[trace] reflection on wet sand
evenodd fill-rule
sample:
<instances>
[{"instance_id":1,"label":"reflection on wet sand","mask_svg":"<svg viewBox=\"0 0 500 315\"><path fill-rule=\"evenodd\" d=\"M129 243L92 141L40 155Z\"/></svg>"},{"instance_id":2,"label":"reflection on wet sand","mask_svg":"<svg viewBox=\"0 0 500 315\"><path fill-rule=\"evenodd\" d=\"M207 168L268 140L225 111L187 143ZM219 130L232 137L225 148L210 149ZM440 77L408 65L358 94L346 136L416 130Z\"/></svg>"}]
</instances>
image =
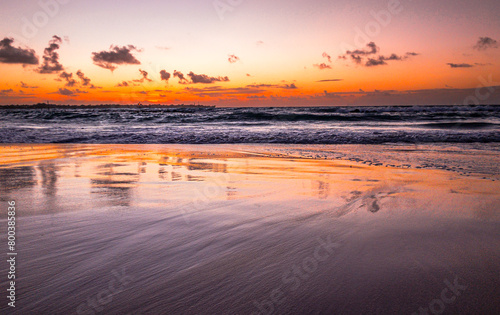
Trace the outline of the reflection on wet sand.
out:
<instances>
[{"instance_id":1,"label":"reflection on wet sand","mask_svg":"<svg viewBox=\"0 0 500 315\"><path fill-rule=\"evenodd\" d=\"M410 314L437 298L443 289L443 281L457 278L468 286L467 291L445 309L451 313L490 313L497 309L499 257L499 201L500 182L443 171L395 168L361 164L349 161L273 157L232 146L217 147L154 145L149 146L87 145L4 145L0 166L1 200L16 200L21 227L19 263L25 272L19 278L19 294L23 299L15 314L42 313L61 314L101 312L108 314L260 314L273 312L277 314L325 313L358 314L363 313ZM117 271L129 280L125 290L95 309L89 301L107 287ZM7 272L3 263L0 273ZM276 302L270 297L281 296Z\"/></svg>"},{"instance_id":2,"label":"reflection on wet sand","mask_svg":"<svg viewBox=\"0 0 500 315\"><path fill-rule=\"evenodd\" d=\"M18 167L4 168L0 168L0 192L2 196L9 192L22 189L34 187L37 183L36 178L36 173L34 167L30 166L20 166Z\"/></svg>"},{"instance_id":3,"label":"reflection on wet sand","mask_svg":"<svg viewBox=\"0 0 500 315\"><path fill-rule=\"evenodd\" d=\"M91 192L101 195L103 199L108 201L109 205L120 206L130 206L131 195L133 189L140 178L140 169L145 166L141 163L138 164L139 173L125 172L119 170L124 166L128 166L123 164L106 163L97 165L95 174L90 180Z\"/></svg>"}]
</instances>

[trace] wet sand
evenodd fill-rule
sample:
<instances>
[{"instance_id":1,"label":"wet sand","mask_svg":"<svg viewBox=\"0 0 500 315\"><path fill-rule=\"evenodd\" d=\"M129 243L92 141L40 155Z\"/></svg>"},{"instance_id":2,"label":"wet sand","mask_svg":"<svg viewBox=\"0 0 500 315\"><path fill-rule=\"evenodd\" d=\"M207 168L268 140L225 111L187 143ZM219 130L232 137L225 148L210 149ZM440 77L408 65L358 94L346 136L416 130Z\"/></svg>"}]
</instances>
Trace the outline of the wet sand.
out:
<instances>
[{"instance_id":1,"label":"wet sand","mask_svg":"<svg viewBox=\"0 0 500 315\"><path fill-rule=\"evenodd\" d=\"M16 309L8 309L6 297L0 305L0 313L27 314L408 314L414 313L475 314L500 314L500 205L500 182L491 163L499 162L496 152L484 153L492 162L475 172L459 166L464 164L474 165L475 154L448 169L438 169L418 163L397 165L393 159L403 161L415 151L387 146L362 146L366 152L385 152L374 161L353 157L353 146L322 146L320 155L317 147L246 145L26 145L1 145L0 176L0 201L4 210L10 200L16 201L18 237ZM434 151L434 155L421 153L427 163L446 160L448 153ZM8 263L0 263L0 287L6 291ZM7 231L6 215L0 221L1 231ZM7 234L1 232L0 242L7 244Z\"/></svg>"}]
</instances>

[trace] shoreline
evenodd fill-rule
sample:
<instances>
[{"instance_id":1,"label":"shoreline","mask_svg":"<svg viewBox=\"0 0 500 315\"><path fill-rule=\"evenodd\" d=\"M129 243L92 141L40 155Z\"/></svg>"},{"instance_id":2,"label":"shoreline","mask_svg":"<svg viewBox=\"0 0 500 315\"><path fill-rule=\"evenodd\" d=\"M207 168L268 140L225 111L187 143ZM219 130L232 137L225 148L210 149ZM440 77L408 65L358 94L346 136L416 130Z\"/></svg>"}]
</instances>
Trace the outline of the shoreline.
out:
<instances>
[{"instance_id":1,"label":"shoreline","mask_svg":"<svg viewBox=\"0 0 500 315\"><path fill-rule=\"evenodd\" d=\"M500 222L498 207L500 181L485 180L476 174L465 175L440 169L400 168L325 157L351 151L357 147L222 145L130 145L24 144L14 146L2 145L0 203L15 200L18 232L16 242L18 247L16 288L18 299L13 315L34 312L58 314L103 312L107 314L176 313L206 313L249 314L272 308L279 313L409 313L415 312L437 298L448 282L467 286L453 304L446 304L447 311L455 313L479 312L492 313L500 307L494 298L500 294L496 280L500 244L497 235ZM445 147L443 153L423 151L427 158L444 160L461 155ZM99 299L117 278L124 280L120 290L112 292L112 299ZM406 158L409 151L387 149L387 158ZM358 155L381 153L380 146L361 147ZM7 230L7 219L0 218L0 229ZM0 273L7 274L6 264L1 264ZM6 287L6 278L0 278L0 287ZM6 242L6 233L1 233L0 242Z\"/></svg>"},{"instance_id":2,"label":"shoreline","mask_svg":"<svg viewBox=\"0 0 500 315\"><path fill-rule=\"evenodd\" d=\"M57 151L76 150L73 154L77 156L88 153L95 155L105 154L103 148L127 148L128 150L145 152L152 151L156 154L172 152L179 154L196 154L202 157L223 158L221 157L264 156L262 157L350 161L364 165L400 168L442 170L449 171L466 176L484 177L493 181L500 180L500 169L495 165L500 165L500 143L470 143L464 144L446 143L424 144L347 144L329 145L313 144L309 145L295 144L184 144L56 144L21 143L19 144L0 144L0 151L4 152L0 160L0 166L29 161L33 158L31 153L33 149L51 147L55 155L34 157L37 159L46 159L57 158Z\"/></svg>"}]
</instances>

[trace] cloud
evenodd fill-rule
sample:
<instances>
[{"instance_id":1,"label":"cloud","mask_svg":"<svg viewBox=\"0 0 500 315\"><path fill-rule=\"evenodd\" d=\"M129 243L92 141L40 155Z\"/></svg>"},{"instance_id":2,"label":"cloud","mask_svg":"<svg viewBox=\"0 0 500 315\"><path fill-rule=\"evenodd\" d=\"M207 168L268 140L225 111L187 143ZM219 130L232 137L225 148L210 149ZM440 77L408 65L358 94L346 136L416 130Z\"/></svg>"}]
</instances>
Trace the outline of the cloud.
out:
<instances>
[{"instance_id":1,"label":"cloud","mask_svg":"<svg viewBox=\"0 0 500 315\"><path fill-rule=\"evenodd\" d=\"M88 93L88 92L80 90L80 89L71 90L64 88L60 88L57 92L53 93L49 93L52 94L60 94L66 96L77 96L80 94L84 94Z\"/></svg>"},{"instance_id":2,"label":"cloud","mask_svg":"<svg viewBox=\"0 0 500 315\"><path fill-rule=\"evenodd\" d=\"M286 84L282 86L280 86L280 88L287 89L297 89L297 86L293 83L291 84Z\"/></svg>"},{"instance_id":3,"label":"cloud","mask_svg":"<svg viewBox=\"0 0 500 315\"><path fill-rule=\"evenodd\" d=\"M227 76L223 77L210 77L204 74L198 74L200 75L195 74L191 71L188 75L190 78L192 83L196 84L197 83L201 83L208 84L216 82L226 82L230 80Z\"/></svg>"},{"instance_id":4,"label":"cloud","mask_svg":"<svg viewBox=\"0 0 500 315\"><path fill-rule=\"evenodd\" d=\"M133 80L135 82L139 82L141 83L145 81L151 82L152 81L149 77L148 79L148 72L141 69L139 69L140 74L141 72L142 77L141 79Z\"/></svg>"},{"instance_id":5,"label":"cloud","mask_svg":"<svg viewBox=\"0 0 500 315\"><path fill-rule=\"evenodd\" d=\"M489 37L480 37L476 43L473 47L475 49L480 51L482 50L486 50L492 48L498 48L498 42L495 40Z\"/></svg>"},{"instance_id":6,"label":"cloud","mask_svg":"<svg viewBox=\"0 0 500 315\"><path fill-rule=\"evenodd\" d=\"M255 88L271 88L278 87L278 85L272 84L254 84L250 85L246 85L246 87Z\"/></svg>"},{"instance_id":7,"label":"cloud","mask_svg":"<svg viewBox=\"0 0 500 315\"><path fill-rule=\"evenodd\" d=\"M327 63L323 63L319 64L315 64L312 66L316 67L321 70L327 69L331 69L331 66L326 64Z\"/></svg>"},{"instance_id":8,"label":"cloud","mask_svg":"<svg viewBox=\"0 0 500 315\"><path fill-rule=\"evenodd\" d=\"M331 56L329 55L325 52L323 52L322 56L323 58L327 58L327 59L329 63L333 62L331 60Z\"/></svg>"},{"instance_id":9,"label":"cloud","mask_svg":"<svg viewBox=\"0 0 500 315\"><path fill-rule=\"evenodd\" d=\"M233 54L229 55L228 54L228 59L229 63L234 63L240 60L241 59L237 56Z\"/></svg>"},{"instance_id":10,"label":"cloud","mask_svg":"<svg viewBox=\"0 0 500 315\"><path fill-rule=\"evenodd\" d=\"M379 51L379 47L373 42L371 42L366 45L368 48L368 50L359 50L359 49L352 51L346 51L346 55L368 55L375 54Z\"/></svg>"},{"instance_id":11,"label":"cloud","mask_svg":"<svg viewBox=\"0 0 500 315\"><path fill-rule=\"evenodd\" d=\"M298 87L293 83L289 84L280 85L274 84L256 84L246 85L246 88L253 88L257 89L270 88L292 89L297 89Z\"/></svg>"},{"instance_id":12,"label":"cloud","mask_svg":"<svg viewBox=\"0 0 500 315\"><path fill-rule=\"evenodd\" d=\"M223 88L219 86L212 86L214 87L197 88L193 88L187 87L185 90L193 94L198 96L202 96L219 97L229 95L242 95L255 94L262 93L266 91L265 89L260 89L244 87L234 88Z\"/></svg>"},{"instance_id":13,"label":"cloud","mask_svg":"<svg viewBox=\"0 0 500 315\"><path fill-rule=\"evenodd\" d=\"M74 92L68 89L64 88L65 89L59 89L58 93L65 96L72 96L77 95Z\"/></svg>"},{"instance_id":14,"label":"cloud","mask_svg":"<svg viewBox=\"0 0 500 315\"><path fill-rule=\"evenodd\" d=\"M18 47L13 47L11 44L15 41L11 38L7 38L7 37L0 41L0 63L12 64L35 65L39 63L38 57L36 55L34 49L25 49Z\"/></svg>"},{"instance_id":15,"label":"cloud","mask_svg":"<svg viewBox=\"0 0 500 315\"><path fill-rule=\"evenodd\" d=\"M367 63L366 61L365 66L370 67L372 66L385 65L387 64L386 61L395 60L401 61L407 58L405 54L405 56L399 56L395 54L392 54L388 57L386 57L382 55L378 56L379 57L375 59L373 58L368 58Z\"/></svg>"},{"instance_id":16,"label":"cloud","mask_svg":"<svg viewBox=\"0 0 500 315\"><path fill-rule=\"evenodd\" d=\"M70 87L72 87L76 85L76 81L73 78L73 74L71 73L63 72L58 76L62 79L66 80L66 82L67 82L65 86Z\"/></svg>"},{"instance_id":17,"label":"cloud","mask_svg":"<svg viewBox=\"0 0 500 315\"><path fill-rule=\"evenodd\" d=\"M351 51L347 50L345 54L338 57L340 59L347 60L348 56L356 64L362 64L367 67L379 66L380 65L387 65L387 61L402 61L407 59L411 57L419 55L418 53L414 52L406 52L403 56L393 53L388 56L381 55L375 56L370 55L377 55L380 49L374 42L371 42L366 45L368 47L365 49L359 49ZM366 57L366 61L363 63Z\"/></svg>"},{"instance_id":18,"label":"cloud","mask_svg":"<svg viewBox=\"0 0 500 315\"><path fill-rule=\"evenodd\" d=\"M167 81L168 82L169 78L170 80L171 74L165 70L161 70L160 72L161 80Z\"/></svg>"},{"instance_id":19,"label":"cloud","mask_svg":"<svg viewBox=\"0 0 500 315\"><path fill-rule=\"evenodd\" d=\"M119 87L128 87L129 85L129 83L125 81L121 81L123 82L117 84L116 86Z\"/></svg>"},{"instance_id":20,"label":"cloud","mask_svg":"<svg viewBox=\"0 0 500 315\"><path fill-rule=\"evenodd\" d=\"M54 35L49 42L49 46L44 49L43 62L41 66L39 67L38 72L42 74L49 74L61 71L65 69L59 61L59 54L55 51L60 48L60 44L62 44L62 39L58 36Z\"/></svg>"},{"instance_id":21,"label":"cloud","mask_svg":"<svg viewBox=\"0 0 500 315\"><path fill-rule=\"evenodd\" d=\"M362 61L362 60L361 56L355 55L350 55L353 60L356 64L360 64Z\"/></svg>"},{"instance_id":22,"label":"cloud","mask_svg":"<svg viewBox=\"0 0 500 315\"><path fill-rule=\"evenodd\" d=\"M157 49L164 50L169 50L172 48L165 46L156 46Z\"/></svg>"},{"instance_id":23,"label":"cloud","mask_svg":"<svg viewBox=\"0 0 500 315\"><path fill-rule=\"evenodd\" d=\"M366 63L365 66L370 67L372 66L385 65L387 64L383 58L376 59L370 58L369 58Z\"/></svg>"},{"instance_id":24,"label":"cloud","mask_svg":"<svg viewBox=\"0 0 500 315\"><path fill-rule=\"evenodd\" d=\"M13 91L13 89L3 89L5 90L0 90L1 95L2 94L6 94L14 92Z\"/></svg>"},{"instance_id":25,"label":"cloud","mask_svg":"<svg viewBox=\"0 0 500 315\"><path fill-rule=\"evenodd\" d=\"M447 65L448 65L452 68L468 68L473 67L473 65L465 63L458 64L454 63L447 63Z\"/></svg>"},{"instance_id":26,"label":"cloud","mask_svg":"<svg viewBox=\"0 0 500 315\"><path fill-rule=\"evenodd\" d=\"M323 80L319 80L315 82L332 82L343 81L343 79L325 79Z\"/></svg>"},{"instance_id":27,"label":"cloud","mask_svg":"<svg viewBox=\"0 0 500 315\"><path fill-rule=\"evenodd\" d=\"M261 40L260 40L256 42L256 46L257 44L259 46L264 44L265 43Z\"/></svg>"},{"instance_id":28,"label":"cloud","mask_svg":"<svg viewBox=\"0 0 500 315\"><path fill-rule=\"evenodd\" d=\"M173 77L177 77L179 79L179 83L187 83L187 80L182 72L175 70L174 69L173 76Z\"/></svg>"},{"instance_id":29,"label":"cloud","mask_svg":"<svg viewBox=\"0 0 500 315\"><path fill-rule=\"evenodd\" d=\"M87 77L85 77L84 73L80 70L78 70L76 74L82 82L83 87L84 86L88 86L90 84L91 80ZM93 87L93 85L90 86Z\"/></svg>"},{"instance_id":30,"label":"cloud","mask_svg":"<svg viewBox=\"0 0 500 315\"><path fill-rule=\"evenodd\" d=\"M59 78L55 81L60 81L65 80L66 82L66 87L71 87L78 86L78 82L74 79L73 78L73 73L62 72L59 76ZM100 87L96 87L92 84L90 84L91 80L90 78L86 77L82 71L78 70L75 75L79 78L81 82L81 86L87 87L91 89L101 88Z\"/></svg>"},{"instance_id":31,"label":"cloud","mask_svg":"<svg viewBox=\"0 0 500 315\"><path fill-rule=\"evenodd\" d=\"M93 52L92 55L93 55L92 59L94 64L100 67L113 71L117 68L117 65L138 65L142 63L132 54L132 51L140 52L141 51L131 44L130 45L121 47L117 46L111 46L110 51Z\"/></svg>"},{"instance_id":32,"label":"cloud","mask_svg":"<svg viewBox=\"0 0 500 315\"><path fill-rule=\"evenodd\" d=\"M21 88L25 88L34 89L38 88L38 86L30 86L22 81L20 82Z\"/></svg>"}]
</instances>

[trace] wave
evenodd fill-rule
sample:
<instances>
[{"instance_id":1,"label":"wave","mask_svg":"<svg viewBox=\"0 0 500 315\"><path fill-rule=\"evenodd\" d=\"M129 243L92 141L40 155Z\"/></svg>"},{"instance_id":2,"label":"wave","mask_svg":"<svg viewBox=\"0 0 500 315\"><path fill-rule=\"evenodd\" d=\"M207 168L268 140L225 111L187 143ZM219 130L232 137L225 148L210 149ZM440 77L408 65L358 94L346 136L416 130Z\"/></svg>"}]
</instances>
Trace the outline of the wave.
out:
<instances>
[{"instance_id":1,"label":"wave","mask_svg":"<svg viewBox=\"0 0 500 315\"><path fill-rule=\"evenodd\" d=\"M191 108L187 109L129 108L119 109L113 108L99 109L95 108L69 109L0 109L0 143L47 143L56 142L79 143L303 143L336 144L413 143L448 142L460 143L477 142L500 142L500 106L483 105L481 106L396 106L358 107L244 108Z\"/></svg>"}]
</instances>

